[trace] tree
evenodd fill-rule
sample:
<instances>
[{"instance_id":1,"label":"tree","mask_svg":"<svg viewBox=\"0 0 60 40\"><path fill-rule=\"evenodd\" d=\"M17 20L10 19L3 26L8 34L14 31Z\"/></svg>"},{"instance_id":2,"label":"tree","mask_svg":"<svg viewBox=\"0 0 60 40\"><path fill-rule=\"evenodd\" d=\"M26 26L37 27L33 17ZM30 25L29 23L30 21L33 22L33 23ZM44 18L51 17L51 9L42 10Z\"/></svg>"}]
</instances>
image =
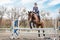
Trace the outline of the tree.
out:
<instances>
[{"instance_id":1,"label":"tree","mask_svg":"<svg viewBox=\"0 0 60 40\"><path fill-rule=\"evenodd\" d=\"M6 12L6 14L9 16L7 16L10 20L12 25L10 26L13 26L13 20L15 23L15 20L18 20L20 16L19 13L19 9L15 8L11 8L11 9Z\"/></svg>"},{"instance_id":2,"label":"tree","mask_svg":"<svg viewBox=\"0 0 60 40\"><path fill-rule=\"evenodd\" d=\"M6 10L6 8L2 7L0 9L0 26L1 28L1 24L2 22L3 16Z\"/></svg>"},{"instance_id":3,"label":"tree","mask_svg":"<svg viewBox=\"0 0 60 40\"><path fill-rule=\"evenodd\" d=\"M60 20L60 9L58 10L59 12L58 11L59 14L57 20L57 26L58 28L58 24Z\"/></svg>"},{"instance_id":4,"label":"tree","mask_svg":"<svg viewBox=\"0 0 60 40\"><path fill-rule=\"evenodd\" d=\"M21 13L20 11L21 16L19 17L21 17L21 21L20 22L21 26L22 26L26 27L27 25L27 21L28 17L27 19L28 15L27 17L27 12L26 8L21 8Z\"/></svg>"}]
</instances>

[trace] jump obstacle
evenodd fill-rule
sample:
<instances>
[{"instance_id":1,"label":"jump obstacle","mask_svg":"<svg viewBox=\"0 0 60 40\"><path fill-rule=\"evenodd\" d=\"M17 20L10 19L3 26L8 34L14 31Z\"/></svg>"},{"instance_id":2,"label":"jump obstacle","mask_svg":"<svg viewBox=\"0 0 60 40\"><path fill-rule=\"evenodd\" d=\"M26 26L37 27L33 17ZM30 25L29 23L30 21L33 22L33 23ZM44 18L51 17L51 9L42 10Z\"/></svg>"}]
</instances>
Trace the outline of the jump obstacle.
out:
<instances>
[{"instance_id":1,"label":"jump obstacle","mask_svg":"<svg viewBox=\"0 0 60 40\"><path fill-rule=\"evenodd\" d=\"M21 31L21 30L31 30L32 31L32 30L35 30L38 31L38 30L52 30L53 29L54 30L54 33L53 34L56 34L57 35L58 33L57 33L56 25L55 25L55 28L32 28L32 29L29 28L19 28L19 20L17 19L18 21L16 22L16 19L15 20L13 15L12 26L14 28L12 29L12 36L14 38L16 34L18 36L19 34L17 33L17 30L20 30ZM52 34L52 33L42 33L42 34ZM41 33L38 33L40 35ZM57 38L56 36L55 38ZM17 23L17 25L16 24ZM15 25L14 24L15 24ZM27 32L26 32L27 33Z\"/></svg>"}]
</instances>

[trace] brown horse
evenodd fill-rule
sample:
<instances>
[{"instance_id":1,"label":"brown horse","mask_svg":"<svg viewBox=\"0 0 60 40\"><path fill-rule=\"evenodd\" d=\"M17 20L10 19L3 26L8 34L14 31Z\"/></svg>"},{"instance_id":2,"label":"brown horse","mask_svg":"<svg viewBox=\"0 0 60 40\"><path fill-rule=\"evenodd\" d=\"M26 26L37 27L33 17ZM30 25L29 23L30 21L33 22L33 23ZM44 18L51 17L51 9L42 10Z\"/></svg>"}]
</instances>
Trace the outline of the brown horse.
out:
<instances>
[{"instance_id":1,"label":"brown horse","mask_svg":"<svg viewBox=\"0 0 60 40\"><path fill-rule=\"evenodd\" d=\"M40 25L42 29L44 27L44 23L40 20L39 19L39 18L36 14L35 12L31 11L29 12L28 13L28 19L30 26L31 30L32 29L31 22L33 22L33 26L34 28L36 24L36 28L39 28ZM40 37L40 33L38 36ZM40 30L37 31L40 32ZM44 35L45 37L45 34L43 34ZM44 33L44 29L43 32ZM35 24L35 25L34 26L34 24Z\"/></svg>"},{"instance_id":2,"label":"brown horse","mask_svg":"<svg viewBox=\"0 0 60 40\"><path fill-rule=\"evenodd\" d=\"M31 11L29 12L27 13L29 13L28 16L28 21L31 22L31 21L35 23L37 28L39 28L40 25L42 29L44 27L44 23L40 20L39 19L37 15L36 16L35 12Z\"/></svg>"}]
</instances>

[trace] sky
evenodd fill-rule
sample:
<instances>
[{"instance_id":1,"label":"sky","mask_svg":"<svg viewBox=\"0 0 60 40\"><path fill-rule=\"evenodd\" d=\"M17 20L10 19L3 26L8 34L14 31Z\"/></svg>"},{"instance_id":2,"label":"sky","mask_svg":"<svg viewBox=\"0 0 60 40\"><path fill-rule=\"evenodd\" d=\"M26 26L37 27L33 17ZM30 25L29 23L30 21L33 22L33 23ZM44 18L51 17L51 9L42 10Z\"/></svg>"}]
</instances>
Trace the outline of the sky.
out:
<instances>
[{"instance_id":1,"label":"sky","mask_svg":"<svg viewBox=\"0 0 60 40\"><path fill-rule=\"evenodd\" d=\"M18 8L25 7L26 9L31 11L33 8L35 1L38 5L39 11L44 10L48 12L51 12L52 15L56 16L56 14L58 10L60 7L60 0L0 0L0 6L11 7L17 7Z\"/></svg>"}]
</instances>

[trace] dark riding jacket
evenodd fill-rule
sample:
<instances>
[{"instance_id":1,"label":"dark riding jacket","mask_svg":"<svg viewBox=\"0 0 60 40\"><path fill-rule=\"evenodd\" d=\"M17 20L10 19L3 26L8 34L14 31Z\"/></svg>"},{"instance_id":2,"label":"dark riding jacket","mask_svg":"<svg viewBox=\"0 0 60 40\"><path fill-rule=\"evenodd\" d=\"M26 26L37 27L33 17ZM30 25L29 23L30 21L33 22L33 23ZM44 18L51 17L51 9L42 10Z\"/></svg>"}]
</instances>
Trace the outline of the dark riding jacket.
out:
<instances>
[{"instance_id":1,"label":"dark riding jacket","mask_svg":"<svg viewBox=\"0 0 60 40\"><path fill-rule=\"evenodd\" d=\"M37 15L39 15L39 12L38 7L33 7L33 11L36 12Z\"/></svg>"}]
</instances>

